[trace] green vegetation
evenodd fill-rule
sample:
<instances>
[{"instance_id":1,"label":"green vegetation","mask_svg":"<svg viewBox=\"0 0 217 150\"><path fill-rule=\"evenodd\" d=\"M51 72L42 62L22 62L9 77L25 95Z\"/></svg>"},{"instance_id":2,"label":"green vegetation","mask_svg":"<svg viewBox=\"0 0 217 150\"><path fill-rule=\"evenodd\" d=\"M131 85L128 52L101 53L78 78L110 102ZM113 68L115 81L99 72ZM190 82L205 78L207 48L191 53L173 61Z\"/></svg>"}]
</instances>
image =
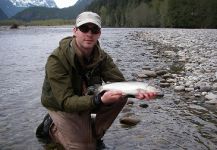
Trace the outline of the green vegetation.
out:
<instances>
[{"instance_id":1,"label":"green vegetation","mask_svg":"<svg viewBox=\"0 0 217 150\"><path fill-rule=\"evenodd\" d=\"M58 25L73 24L73 21L77 15L81 12L85 10L90 10L98 13L102 18L103 26L116 27L156 27L189 28L217 28L217 0L80 0L74 6L66 8L61 9L55 8L33 7L23 10L12 18L17 20L0 21L0 25L10 25L15 23L23 25ZM23 21L16 21L18 20L25 20Z\"/></svg>"},{"instance_id":2,"label":"green vegetation","mask_svg":"<svg viewBox=\"0 0 217 150\"><path fill-rule=\"evenodd\" d=\"M50 19L46 20L36 20L25 22L27 21L15 20L4 20L0 21L0 26L10 26L14 24L17 24L18 26L22 26L20 25L25 26L51 26L66 25L71 25L75 24L75 20L71 20L57 19Z\"/></svg>"},{"instance_id":3,"label":"green vegetation","mask_svg":"<svg viewBox=\"0 0 217 150\"><path fill-rule=\"evenodd\" d=\"M96 0L87 8L98 13L102 16L103 22L105 26L126 27L179 27L184 28L182 27L189 28L217 28L217 0L117 0Z\"/></svg>"}]
</instances>

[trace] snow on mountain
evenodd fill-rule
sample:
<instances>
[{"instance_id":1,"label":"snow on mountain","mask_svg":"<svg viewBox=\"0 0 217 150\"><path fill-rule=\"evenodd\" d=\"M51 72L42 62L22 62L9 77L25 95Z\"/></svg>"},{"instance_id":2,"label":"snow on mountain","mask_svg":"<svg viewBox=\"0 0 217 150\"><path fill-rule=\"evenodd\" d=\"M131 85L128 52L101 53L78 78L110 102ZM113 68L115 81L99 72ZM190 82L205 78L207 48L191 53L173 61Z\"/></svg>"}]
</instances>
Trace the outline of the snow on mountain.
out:
<instances>
[{"instance_id":1,"label":"snow on mountain","mask_svg":"<svg viewBox=\"0 0 217 150\"><path fill-rule=\"evenodd\" d=\"M25 7L36 6L51 7L57 7L56 2L55 4L54 0L8 0L13 3L13 5L17 6L18 7Z\"/></svg>"}]
</instances>

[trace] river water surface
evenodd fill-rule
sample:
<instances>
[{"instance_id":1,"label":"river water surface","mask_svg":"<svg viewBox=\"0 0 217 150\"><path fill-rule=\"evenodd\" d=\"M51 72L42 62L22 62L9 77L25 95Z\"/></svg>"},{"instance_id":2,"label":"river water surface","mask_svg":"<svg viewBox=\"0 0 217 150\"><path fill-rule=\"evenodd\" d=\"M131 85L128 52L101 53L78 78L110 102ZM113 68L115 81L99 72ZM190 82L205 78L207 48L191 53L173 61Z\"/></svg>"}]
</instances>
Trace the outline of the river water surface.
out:
<instances>
[{"instance_id":1,"label":"river water surface","mask_svg":"<svg viewBox=\"0 0 217 150\"><path fill-rule=\"evenodd\" d=\"M47 57L58 45L59 40L72 34L72 28L66 26L62 27L22 27L17 30L11 30L6 27L0 27L0 122L0 149L7 150L15 149L20 150L26 149L31 150L38 150L43 149L42 143L39 142L35 136L35 130L43 118L46 113L40 102L41 89L44 76L44 67ZM177 104L174 100L181 97L168 88L164 88L164 97L150 102L145 102L149 107L144 109L138 106L145 101L139 101L132 99L134 106L126 106L125 111L132 113L142 121L134 127L126 127L120 124L119 118L125 114L122 112L108 131L104 137L104 141L108 149L117 150L127 149L125 150L170 150L213 150L217 149L217 114L213 111L201 111L189 109L188 104L182 101ZM135 73L141 72L142 68L146 66L153 68L166 66L160 58L156 60L148 50L151 46L143 40L135 40L136 33L143 32L144 29L133 29L107 28L102 30L102 35L100 41L102 46L114 59L114 60L128 80L133 80ZM155 79L149 80L143 79L157 86L159 80Z\"/></svg>"}]
</instances>

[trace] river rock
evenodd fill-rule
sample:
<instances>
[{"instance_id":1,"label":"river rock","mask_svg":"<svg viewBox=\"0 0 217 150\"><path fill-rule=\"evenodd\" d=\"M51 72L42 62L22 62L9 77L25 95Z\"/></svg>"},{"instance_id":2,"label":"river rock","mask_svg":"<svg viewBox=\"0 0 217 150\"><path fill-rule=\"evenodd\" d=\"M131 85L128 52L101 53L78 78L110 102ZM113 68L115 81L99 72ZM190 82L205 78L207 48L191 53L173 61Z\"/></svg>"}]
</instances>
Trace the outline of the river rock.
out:
<instances>
[{"instance_id":1,"label":"river rock","mask_svg":"<svg viewBox=\"0 0 217 150\"><path fill-rule=\"evenodd\" d=\"M189 105L189 108L193 110L205 113L209 112L208 111L207 109L201 106L193 104Z\"/></svg>"},{"instance_id":2,"label":"river rock","mask_svg":"<svg viewBox=\"0 0 217 150\"><path fill-rule=\"evenodd\" d=\"M210 104L216 104L217 106L217 99L213 99L213 100L206 101L205 103Z\"/></svg>"},{"instance_id":3,"label":"river rock","mask_svg":"<svg viewBox=\"0 0 217 150\"><path fill-rule=\"evenodd\" d=\"M159 70L155 72L157 73L156 74L160 76L165 74L169 72L166 70Z\"/></svg>"},{"instance_id":4,"label":"river rock","mask_svg":"<svg viewBox=\"0 0 217 150\"><path fill-rule=\"evenodd\" d=\"M143 74L148 76L149 77L156 77L157 75L155 71L147 70L143 70L142 73Z\"/></svg>"},{"instance_id":5,"label":"river rock","mask_svg":"<svg viewBox=\"0 0 217 150\"><path fill-rule=\"evenodd\" d=\"M213 90L217 91L217 83L214 83L212 87Z\"/></svg>"},{"instance_id":6,"label":"river rock","mask_svg":"<svg viewBox=\"0 0 217 150\"><path fill-rule=\"evenodd\" d=\"M166 87L170 87L170 83L164 82L166 83L160 83L160 87L165 88Z\"/></svg>"},{"instance_id":7,"label":"river rock","mask_svg":"<svg viewBox=\"0 0 217 150\"><path fill-rule=\"evenodd\" d=\"M170 78L166 80L168 83L175 83L176 81L176 79L170 79Z\"/></svg>"},{"instance_id":8,"label":"river rock","mask_svg":"<svg viewBox=\"0 0 217 150\"><path fill-rule=\"evenodd\" d=\"M148 106L148 104L145 103L138 105L143 108L147 108Z\"/></svg>"},{"instance_id":9,"label":"river rock","mask_svg":"<svg viewBox=\"0 0 217 150\"><path fill-rule=\"evenodd\" d=\"M169 50L165 51L164 50L164 55L170 57L172 57L176 55L176 53L172 51L167 51Z\"/></svg>"},{"instance_id":10,"label":"river rock","mask_svg":"<svg viewBox=\"0 0 217 150\"><path fill-rule=\"evenodd\" d=\"M203 92L208 92L212 90L212 87L207 85L208 86L200 86L200 91Z\"/></svg>"},{"instance_id":11,"label":"river rock","mask_svg":"<svg viewBox=\"0 0 217 150\"><path fill-rule=\"evenodd\" d=\"M156 93L156 97L159 98L165 97L164 96L164 95L163 91L160 91Z\"/></svg>"},{"instance_id":12,"label":"river rock","mask_svg":"<svg viewBox=\"0 0 217 150\"><path fill-rule=\"evenodd\" d=\"M185 89L185 87L183 86L175 86L174 89L176 91L184 91Z\"/></svg>"},{"instance_id":13,"label":"river rock","mask_svg":"<svg viewBox=\"0 0 217 150\"><path fill-rule=\"evenodd\" d=\"M208 92L212 90L212 87L208 82L204 81L203 82L199 82L195 84L195 87L199 87L200 92Z\"/></svg>"},{"instance_id":14,"label":"river rock","mask_svg":"<svg viewBox=\"0 0 217 150\"><path fill-rule=\"evenodd\" d=\"M185 88L185 91L188 92L194 91L194 88Z\"/></svg>"},{"instance_id":15,"label":"river rock","mask_svg":"<svg viewBox=\"0 0 217 150\"><path fill-rule=\"evenodd\" d=\"M161 77L165 79L172 78L173 78L172 74L168 73L166 74L165 74Z\"/></svg>"},{"instance_id":16,"label":"river rock","mask_svg":"<svg viewBox=\"0 0 217 150\"><path fill-rule=\"evenodd\" d=\"M208 100L210 100L205 102L206 103L213 104L217 104L217 95L210 92L204 97Z\"/></svg>"},{"instance_id":17,"label":"river rock","mask_svg":"<svg viewBox=\"0 0 217 150\"><path fill-rule=\"evenodd\" d=\"M138 73L136 76L139 78L148 78L148 75L147 75L143 73Z\"/></svg>"},{"instance_id":18,"label":"river rock","mask_svg":"<svg viewBox=\"0 0 217 150\"><path fill-rule=\"evenodd\" d=\"M119 118L121 119L119 120L121 124L124 124L129 126L133 126L137 125L140 121L139 119L130 117L121 117L123 118Z\"/></svg>"}]
</instances>

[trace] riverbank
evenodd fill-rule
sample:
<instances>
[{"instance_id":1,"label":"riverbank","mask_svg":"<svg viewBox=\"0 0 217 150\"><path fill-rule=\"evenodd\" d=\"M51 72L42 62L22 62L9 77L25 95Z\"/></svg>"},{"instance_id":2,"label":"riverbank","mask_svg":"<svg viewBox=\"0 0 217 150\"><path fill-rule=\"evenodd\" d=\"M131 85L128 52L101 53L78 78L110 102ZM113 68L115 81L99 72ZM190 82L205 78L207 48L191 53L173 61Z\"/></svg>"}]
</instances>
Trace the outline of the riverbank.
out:
<instances>
[{"instance_id":1,"label":"riverbank","mask_svg":"<svg viewBox=\"0 0 217 150\"><path fill-rule=\"evenodd\" d=\"M206 105L210 108L215 108L216 112L217 100L217 41L217 30L213 29L208 30L198 29L154 29L142 32L138 32L136 37L145 41L149 43L154 48L150 48L155 58L163 58L164 62L168 64L168 68L166 68L171 77L163 80L161 80L162 86L165 85L171 86L175 91L180 93L187 101L192 102L197 104L202 103Z\"/></svg>"}]
</instances>

